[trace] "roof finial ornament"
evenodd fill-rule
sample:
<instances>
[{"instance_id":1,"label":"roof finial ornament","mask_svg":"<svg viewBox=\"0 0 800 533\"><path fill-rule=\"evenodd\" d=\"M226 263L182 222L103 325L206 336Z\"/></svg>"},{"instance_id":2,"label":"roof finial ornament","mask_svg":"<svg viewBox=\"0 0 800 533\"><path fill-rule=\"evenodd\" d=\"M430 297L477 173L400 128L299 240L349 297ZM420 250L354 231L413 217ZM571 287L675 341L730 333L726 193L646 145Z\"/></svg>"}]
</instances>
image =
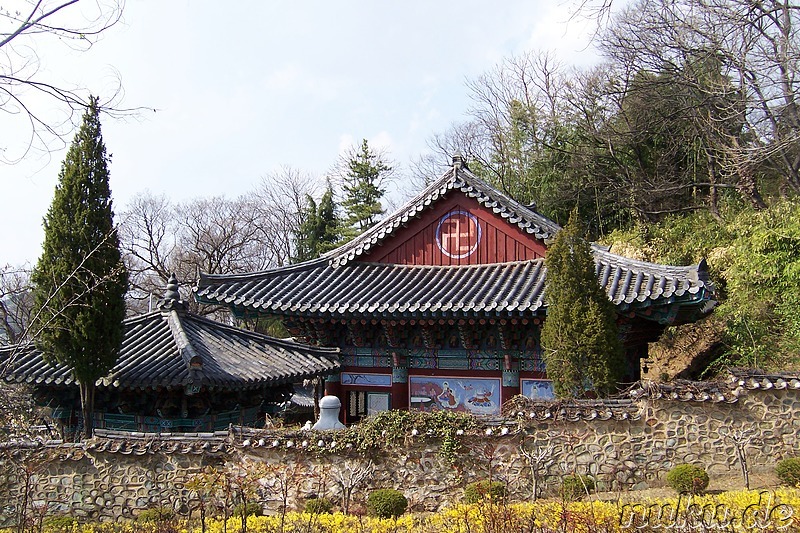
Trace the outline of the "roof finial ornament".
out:
<instances>
[{"instance_id":1,"label":"roof finial ornament","mask_svg":"<svg viewBox=\"0 0 800 533\"><path fill-rule=\"evenodd\" d=\"M460 151L461 150L456 150L452 157L452 164L455 169L467 169L466 163Z\"/></svg>"},{"instance_id":2,"label":"roof finial ornament","mask_svg":"<svg viewBox=\"0 0 800 533\"><path fill-rule=\"evenodd\" d=\"M180 298L178 281L175 273L172 273L168 280L164 297L160 300L158 305L161 310L182 309L186 308L185 303Z\"/></svg>"}]
</instances>

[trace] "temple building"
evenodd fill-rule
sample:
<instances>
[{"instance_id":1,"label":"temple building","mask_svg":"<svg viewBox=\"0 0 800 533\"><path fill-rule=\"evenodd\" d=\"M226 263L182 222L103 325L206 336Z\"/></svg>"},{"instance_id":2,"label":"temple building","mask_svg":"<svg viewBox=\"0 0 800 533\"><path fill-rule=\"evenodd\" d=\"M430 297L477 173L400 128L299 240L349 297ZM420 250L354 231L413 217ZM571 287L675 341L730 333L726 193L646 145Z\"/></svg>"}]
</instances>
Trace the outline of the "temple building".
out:
<instances>
[{"instance_id":1,"label":"temple building","mask_svg":"<svg viewBox=\"0 0 800 533\"><path fill-rule=\"evenodd\" d=\"M341 349L341 368L327 378L326 392L340 397L344 422L351 423L370 413L388 409L449 409L482 414L499 414L501 403L520 393L533 398L552 398L552 388L542 358L540 332L548 308L543 300L546 272L544 258L559 226L531 208L520 204L473 175L459 156L454 156L452 168L405 205L360 236L316 260L246 275L202 275L194 293L200 302L228 305L237 317L278 317L299 342ZM628 259L593 244L597 278L616 307L626 355L625 382L639 380L640 359L646 357L648 343L657 339L666 326L695 321L711 312L714 304L704 262L693 266L669 266Z\"/></svg>"},{"instance_id":2,"label":"temple building","mask_svg":"<svg viewBox=\"0 0 800 533\"><path fill-rule=\"evenodd\" d=\"M169 281L165 295L155 311L124 320L125 334L117 362L107 375L96 383L95 428L119 430L157 432L194 432L226 429L230 425L263 426L268 415L290 400L294 385L315 377L338 373L340 365L336 348L308 346L232 327L189 312L179 295L177 281L173 276ZM20 383L32 386L36 403L52 408L52 415L66 438L78 431L82 425L79 389L71 371L62 365L49 365L41 352L32 344L0 348L0 368L4 368L3 378L10 383Z\"/></svg>"}]
</instances>

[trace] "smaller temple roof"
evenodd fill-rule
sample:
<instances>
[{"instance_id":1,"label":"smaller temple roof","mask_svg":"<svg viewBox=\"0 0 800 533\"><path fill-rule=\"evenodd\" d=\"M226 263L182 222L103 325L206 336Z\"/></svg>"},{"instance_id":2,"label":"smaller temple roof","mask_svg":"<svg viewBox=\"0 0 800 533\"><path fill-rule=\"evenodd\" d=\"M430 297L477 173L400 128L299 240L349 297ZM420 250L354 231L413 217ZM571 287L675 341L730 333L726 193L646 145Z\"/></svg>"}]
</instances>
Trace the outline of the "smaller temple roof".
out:
<instances>
[{"instance_id":1,"label":"smaller temple roof","mask_svg":"<svg viewBox=\"0 0 800 533\"><path fill-rule=\"evenodd\" d=\"M108 375L97 381L97 386L124 389L170 389L191 387L194 392L204 389L244 390L300 381L311 377L333 373L339 369L338 350L304 345L225 325L189 312L178 296L177 283L173 275L163 300L159 301L159 310L125 320L125 335L117 362ZM4 374L5 381L48 386L70 386L76 383L70 369L58 364L53 366L45 362L42 352L32 344L0 348L0 362L11 360Z\"/></svg>"}]
</instances>

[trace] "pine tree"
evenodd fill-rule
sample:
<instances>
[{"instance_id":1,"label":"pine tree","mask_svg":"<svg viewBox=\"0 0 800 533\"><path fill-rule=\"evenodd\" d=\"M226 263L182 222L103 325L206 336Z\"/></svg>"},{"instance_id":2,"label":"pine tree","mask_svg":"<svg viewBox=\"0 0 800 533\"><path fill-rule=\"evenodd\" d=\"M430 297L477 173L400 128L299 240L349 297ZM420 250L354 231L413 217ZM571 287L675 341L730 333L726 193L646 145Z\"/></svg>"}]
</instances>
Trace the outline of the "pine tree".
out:
<instances>
[{"instance_id":1,"label":"pine tree","mask_svg":"<svg viewBox=\"0 0 800 533\"><path fill-rule=\"evenodd\" d=\"M381 185L392 169L381 157L369 148L367 140L363 139L360 150L353 152L346 161L346 172L344 178L344 191L345 197L342 204L347 216L347 222L351 237L362 233L374 225L384 211L381 205L381 200L386 191Z\"/></svg>"},{"instance_id":2,"label":"pine tree","mask_svg":"<svg viewBox=\"0 0 800 533\"><path fill-rule=\"evenodd\" d=\"M115 363L124 333L123 324L128 275L121 258L117 231L114 226L108 167L109 160L102 137L97 98L92 98L80 128L63 162L53 200L44 222L45 235L42 254L32 274L34 286L34 339L47 360L68 366L79 384L85 434L91 438L93 427L95 381L106 375Z\"/></svg>"},{"instance_id":3,"label":"pine tree","mask_svg":"<svg viewBox=\"0 0 800 533\"><path fill-rule=\"evenodd\" d=\"M311 195L306 197L307 205L303 214L303 219L296 237L296 251L292 262L300 262L313 259L335 248L340 239L340 223L336 213L336 208L333 198L332 186L329 182L326 190L318 205Z\"/></svg>"},{"instance_id":4,"label":"pine tree","mask_svg":"<svg viewBox=\"0 0 800 533\"><path fill-rule=\"evenodd\" d=\"M614 307L599 284L595 272L595 266L590 245L584 236L577 212L573 211L566 227L561 230L548 250L546 259L547 275L545 298L547 305L547 315L542 331L541 341L548 376L552 379L556 395L560 397L580 397L590 388L600 395L605 395L615 390L623 370L622 349L618 334Z\"/></svg>"}]
</instances>

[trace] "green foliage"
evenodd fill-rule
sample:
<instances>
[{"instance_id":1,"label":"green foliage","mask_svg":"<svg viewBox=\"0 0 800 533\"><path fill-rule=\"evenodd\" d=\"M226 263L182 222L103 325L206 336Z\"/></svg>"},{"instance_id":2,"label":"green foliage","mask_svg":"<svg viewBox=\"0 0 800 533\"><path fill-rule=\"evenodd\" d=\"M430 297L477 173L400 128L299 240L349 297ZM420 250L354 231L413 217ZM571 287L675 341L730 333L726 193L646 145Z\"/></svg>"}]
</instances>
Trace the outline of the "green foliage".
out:
<instances>
[{"instance_id":1,"label":"green foliage","mask_svg":"<svg viewBox=\"0 0 800 533\"><path fill-rule=\"evenodd\" d=\"M121 258L118 235L114 223L106 151L101 132L97 99L92 98L90 107L84 115L82 124L63 162L53 201L44 220L45 235L42 254L31 276L34 287L33 337L48 361L69 366L80 385L87 436L91 435L91 426L95 381L106 374L116 361L124 332L122 321L125 315L125 295L128 283L128 274Z\"/></svg>"},{"instance_id":2,"label":"green foliage","mask_svg":"<svg viewBox=\"0 0 800 533\"><path fill-rule=\"evenodd\" d=\"M56 516L49 516L44 518L42 526L46 530L55 533L70 532L79 526L79 521L75 517L67 515L58 515Z\"/></svg>"},{"instance_id":3,"label":"green foliage","mask_svg":"<svg viewBox=\"0 0 800 533\"><path fill-rule=\"evenodd\" d=\"M703 257L707 258L710 278L715 283L720 303L713 315L724 324L723 351L710 370L716 370L732 365L784 370L798 363L797 356L800 348L800 273L800 201L783 199L760 211L734 203L722 204L718 220L705 213L671 217L658 224L637 227L627 232L616 231L610 238L616 251L642 259L670 264L695 264Z\"/></svg>"},{"instance_id":4,"label":"green foliage","mask_svg":"<svg viewBox=\"0 0 800 533\"><path fill-rule=\"evenodd\" d=\"M776 466L775 471L777 476L782 484L794 487L800 487L800 458L789 458L781 460Z\"/></svg>"},{"instance_id":5,"label":"green foliage","mask_svg":"<svg viewBox=\"0 0 800 533\"><path fill-rule=\"evenodd\" d=\"M468 484L465 488L463 502L469 504L477 503L485 499L489 499L496 502L505 500L507 496L507 489L504 483L497 481L482 480Z\"/></svg>"},{"instance_id":6,"label":"green foliage","mask_svg":"<svg viewBox=\"0 0 800 533\"><path fill-rule=\"evenodd\" d=\"M336 208L333 198L333 192L330 182L318 205L311 196L307 196L307 205L302 214L303 221L296 236L295 242L296 250L293 262L300 262L316 258L336 247L341 237L340 222L336 213Z\"/></svg>"},{"instance_id":7,"label":"green foliage","mask_svg":"<svg viewBox=\"0 0 800 533\"><path fill-rule=\"evenodd\" d=\"M689 464L680 464L671 469L667 474L666 479L668 485L680 494L688 493L693 494L702 494L708 486L709 482L709 476L703 468Z\"/></svg>"},{"instance_id":8,"label":"green foliage","mask_svg":"<svg viewBox=\"0 0 800 533\"><path fill-rule=\"evenodd\" d=\"M590 476L573 474L563 477L560 494L565 501L576 501L581 499L595 489L595 482Z\"/></svg>"},{"instance_id":9,"label":"green foliage","mask_svg":"<svg viewBox=\"0 0 800 533\"><path fill-rule=\"evenodd\" d=\"M262 505L256 502L248 502L246 503L240 503L234 508L232 516L240 517L244 515L245 516L263 516L263 509Z\"/></svg>"},{"instance_id":10,"label":"green foliage","mask_svg":"<svg viewBox=\"0 0 800 533\"><path fill-rule=\"evenodd\" d=\"M174 510L169 507L162 506L148 509L141 511L136 517L136 521L143 523L158 523L172 521L176 516Z\"/></svg>"},{"instance_id":11,"label":"green foliage","mask_svg":"<svg viewBox=\"0 0 800 533\"><path fill-rule=\"evenodd\" d=\"M369 494L367 501L367 511L370 516L374 516L380 518L387 518L398 517L406 511L408 504L406 497L400 491L393 489L378 489Z\"/></svg>"},{"instance_id":12,"label":"green foliage","mask_svg":"<svg viewBox=\"0 0 800 533\"><path fill-rule=\"evenodd\" d=\"M346 168L344 179L344 199L341 204L346 213L348 226L352 237L358 235L373 226L384 211L381 205L381 201L386 191L382 186L383 182L392 169L381 157L369 148L367 140L364 139L359 150L350 154L349 159L345 162Z\"/></svg>"},{"instance_id":13,"label":"green foliage","mask_svg":"<svg viewBox=\"0 0 800 533\"><path fill-rule=\"evenodd\" d=\"M311 514L324 514L331 513L333 509L333 505L331 501L326 498L311 498L306 501L305 508L305 512Z\"/></svg>"},{"instance_id":14,"label":"green foliage","mask_svg":"<svg viewBox=\"0 0 800 533\"><path fill-rule=\"evenodd\" d=\"M614 307L599 284L595 275L595 267L590 245L583 236L577 213L573 212L567 225L559 232L546 257L547 275L545 298L547 305L547 316L542 330L541 339L548 376L552 377L555 394L560 397L581 397L586 389L592 389L602 396L616 390L623 366L621 344L618 337Z\"/></svg>"}]
</instances>

